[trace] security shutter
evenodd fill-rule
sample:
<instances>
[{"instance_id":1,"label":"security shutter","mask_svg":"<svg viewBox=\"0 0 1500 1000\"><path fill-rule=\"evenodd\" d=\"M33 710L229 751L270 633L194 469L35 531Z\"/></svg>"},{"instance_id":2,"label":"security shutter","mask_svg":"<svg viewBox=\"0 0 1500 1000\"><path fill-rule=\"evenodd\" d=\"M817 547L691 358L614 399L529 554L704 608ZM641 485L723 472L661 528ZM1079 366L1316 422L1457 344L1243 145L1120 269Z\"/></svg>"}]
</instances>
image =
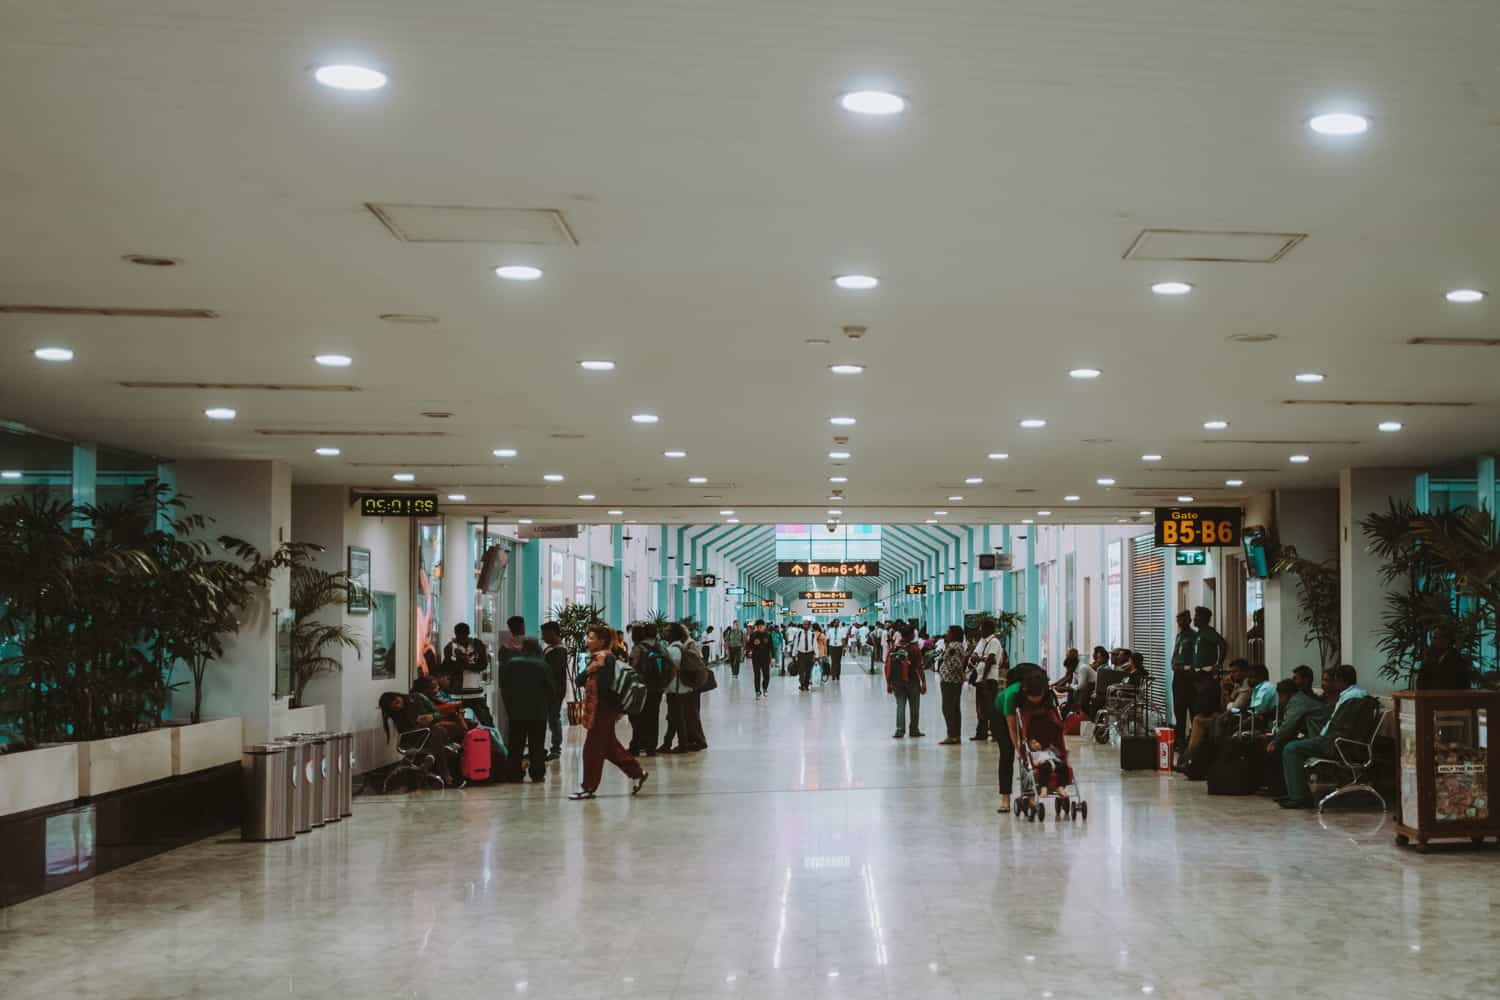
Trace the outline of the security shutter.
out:
<instances>
[{"instance_id":1,"label":"security shutter","mask_svg":"<svg viewBox=\"0 0 1500 1000\"><path fill-rule=\"evenodd\" d=\"M1152 710L1161 718L1166 718L1166 708L1168 664L1165 643L1166 627L1166 555L1170 550L1156 548L1153 535L1143 535L1132 540L1131 570L1129 583L1131 612L1129 625L1130 648L1142 654L1145 668L1151 675L1149 699Z\"/></svg>"}]
</instances>

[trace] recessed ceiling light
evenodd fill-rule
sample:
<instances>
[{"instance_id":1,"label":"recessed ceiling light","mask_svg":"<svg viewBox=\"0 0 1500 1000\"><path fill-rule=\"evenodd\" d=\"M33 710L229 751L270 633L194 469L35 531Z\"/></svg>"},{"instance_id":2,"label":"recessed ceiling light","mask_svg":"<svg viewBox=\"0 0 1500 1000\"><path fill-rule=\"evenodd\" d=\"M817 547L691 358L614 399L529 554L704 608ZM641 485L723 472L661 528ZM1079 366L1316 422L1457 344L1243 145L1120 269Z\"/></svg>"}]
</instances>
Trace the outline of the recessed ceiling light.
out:
<instances>
[{"instance_id":1,"label":"recessed ceiling light","mask_svg":"<svg viewBox=\"0 0 1500 1000\"><path fill-rule=\"evenodd\" d=\"M648 413L633 414L631 418L633 422L644 425L655 424L659 422L659 416Z\"/></svg>"},{"instance_id":2,"label":"recessed ceiling light","mask_svg":"<svg viewBox=\"0 0 1500 1000\"><path fill-rule=\"evenodd\" d=\"M841 107L848 111L860 114L884 116L898 114L907 109L908 101L900 95L891 92L871 90L862 90L842 94L839 100Z\"/></svg>"},{"instance_id":3,"label":"recessed ceiling light","mask_svg":"<svg viewBox=\"0 0 1500 1000\"><path fill-rule=\"evenodd\" d=\"M1296 464L1304 464L1310 462L1310 456L1303 454L1296 454L1289 456L1289 461Z\"/></svg>"},{"instance_id":4,"label":"recessed ceiling light","mask_svg":"<svg viewBox=\"0 0 1500 1000\"><path fill-rule=\"evenodd\" d=\"M737 524L741 523L740 518L731 517L726 519L726 524Z\"/></svg>"},{"instance_id":5,"label":"recessed ceiling light","mask_svg":"<svg viewBox=\"0 0 1500 1000\"><path fill-rule=\"evenodd\" d=\"M835 450L828 453L829 459L838 461L851 459L851 453L847 451Z\"/></svg>"},{"instance_id":6,"label":"recessed ceiling light","mask_svg":"<svg viewBox=\"0 0 1500 1000\"><path fill-rule=\"evenodd\" d=\"M829 366L831 373L842 375L855 375L863 373L866 370L864 365L852 363L837 363Z\"/></svg>"},{"instance_id":7,"label":"recessed ceiling light","mask_svg":"<svg viewBox=\"0 0 1500 1000\"><path fill-rule=\"evenodd\" d=\"M829 417L829 423L836 426L852 426L856 424L856 418L844 416Z\"/></svg>"},{"instance_id":8,"label":"recessed ceiling light","mask_svg":"<svg viewBox=\"0 0 1500 1000\"><path fill-rule=\"evenodd\" d=\"M565 478L563 474L548 473L543 476L544 482L555 483L563 482Z\"/></svg>"},{"instance_id":9,"label":"recessed ceiling light","mask_svg":"<svg viewBox=\"0 0 1500 1000\"><path fill-rule=\"evenodd\" d=\"M495 268L495 274L502 279L512 281L534 281L542 278L543 272L540 268L529 265L503 265Z\"/></svg>"},{"instance_id":10,"label":"recessed ceiling light","mask_svg":"<svg viewBox=\"0 0 1500 1000\"><path fill-rule=\"evenodd\" d=\"M338 447L327 446L315 448L315 452L318 456L327 457L335 457L341 455L341 451Z\"/></svg>"},{"instance_id":11,"label":"recessed ceiling light","mask_svg":"<svg viewBox=\"0 0 1500 1000\"><path fill-rule=\"evenodd\" d=\"M848 483L848 477L844 476L830 476L828 482L836 484Z\"/></svg>"},{"instance_id":12,"label":"recessed ceiling light","mask_svg":"<svg viewBox=\"0 0 1500 1000\"><path fill-rule=\"evenodd\" d=\"M0 479L13 480L22 478L22 472L18 470L4 470L0 472Z\"/></svg>"},{"instance_id":13,"label":"recessed ceiling light","mask_svg":"<svg viewBox=\"0 0 1500 1000\"><path fill-rule=\"evenodd\" d=\"M235 409L224 407L213 407L205 410L204 415L210 419L217 420L233 420L238 415Z\"/></svg>"},{"instance_id":14,"label":"recessed ceiling light","mask_svg":"<svg viewBox=\"0 0 1500 1000\"><path fill-rule=\"evenodd\" d=\"M315 362L321 366L330 367L349 367L352 363L352 357L341 354L321 354L314 357Z\"/></svg>"},{"instance_id":15,"label":"recessed ceiling light","mask_svg":"<svg viewBox=\"0 0 1500 1000\"><path fill-rule=\"evenodd\" d=\"M584 360L579 362L579 366L588 371L602 372L614 370L616 366L615 362L606 360Z\"/></svg>"},{"instance_id":16,"label":"recessed ceiling light","mask_svg":"<svg viewBox=\"0 0 1500 1000\"><path fill-rule=\"evenodd\" d=\"M607 511L607 514L611 516L622 516L624 512L618 509L612 509Z\"/></svg>"},{"instance_id":17,"label":"recessed ceiling light","mask_svg":"<svg viewBox=\"0 0 1500 1000\"><path fill-rule=\"evenodd\" d=\"M948 515L949 512L946 510L934 510L933 512L934 516L942 517Z\"/></svg>"},{"instance_id":18,"label":"recessed ceiling light","mask_svg":"<svg viewBox=\"0 0 1500 1000\"><path fill-rule=\"evenodd\" d=\"M412 482L415 478L415 474L407 472L399 472L392 475L393 480L401 482Z\"/></svg>"},{"instance_id":19,"label":"recessed ceiling light","mask_svg":"<svg viewBox=\"0 0 1500 1000\"><path fill-rule=\"evenodd\" d=\"M1190 283L1176 281L1155 282L1151 287L1152 292L1158 295L1169 296L1181 296L1190 293L1194 287Z\"/></svg>"},{"instance_id":20,"label":"recessed ceiling light","mask_svg":"<svg viewBox=\"0 0 1500 1000\"><path fill-rule=\"evenodd\" d=\"M349 64L332 64L317 67L313 74L316 81L322 85L335 89L350 91L369 91L378 90L386 86L388 79L387 74L372 68Z\"/></svg>"},{"instance_id":21,"label":"recessed ceiling light","mask_svg":"<svg viewBox=\"0 0 1500 1000\"><path fill-rule=\"evenodd\" d=\"M1304 372L1298 373L1294 376L1296 382L1312 384L1319 383L1325 380L1325 376L1321 373L1313 372Z\"/></svg>"},{"instance_id":22,"label":"recessed ceiling light","mask_svg":"<svg viewBox=\"0 0 1500 1000\"><path fill-rule=\"evenodd\" d=\"M1341 136L1358 135L1368 130L1369 120L1361 115L1345 112L1335 112L1317 115L1309 119L1307 123L1312 130L1322 135Z\"/></svg>"},{"instance_id":23,"label":"recessed ceiling light","mask_svg":"<svg viewBox=\"0 0 1500 1000\"><path fill-rule=\"evenodd\" d=\"M1153 511L1149 510L1138 510L1138 516L1145 517L1152 516Z\"/></svg>"},{"instance_id":24,"label":"recessed ceiling light","mask_svg":"<svg viewBox=\"0 0 1500 1000\"><path fill-rule=\"evenodd\" d=\"M732 516L735 514L735 510L731 509L726 509L718 511L720 516Z\"/></svg>"},{"instance_id":25,"label":"recessed ceiling light","mask_svg":"<svg viewBox=\"0 0 1500 1000\"><path fill-rule=\"evenodd\" d=\"M952 495L947 498L949 502L960 502L964 500L963 496L959 495Z\"/></svg>"},{"instance_id":26,"label":"recessed ceiling light","mask_svg":"<svg viewBox=\"0 0 1500 1000\"><path fill-rule=\"evenodd\" d=\"M826 512L831 516L839 516L843 513L842 509L830 509Z\"/></svg>"},{"instance_id":27,"label":"recessed ceiling light","mask_svg":"<svg viewBox=\"0 0 1500 1000\"><path fill-rule=\"evenodd\" d=\"M1190 495L1181 495L1177 497L1177 502L1182 503L1189 503L1194 502L1195 498Z\"/></svg>"},{"instance_id":28,"label":"recessed ceiling light","mask_svg":"<svg viewBox=\"0 0 1500 1000\"><path fill-rule=\"evenodd\" d=\"M707 477L699 476L693 476L688 478L688 483L695 485L705 485L708 481Z\"/></svg>"},{"instance_id":29,"label":"recessed ceiling light","mask_svg":"<svg viewBox=\"0 0 1500 1000\"><path fill-rule=\"evenodd\" d=\"M1102 371L1098 369L1085 367L1072 369L1068 373L1070 377L1080 380L1090 380L1098 378L1102 375Z\"/></svg>"},{"instance_id":30,"label":"recessed ceiling light","mask_svg":"<svg viewBox=\"0 0 1500 1000\"><path fill-rule=\"evenodd\" d=\"M999 461L1008 459L1008 453L1000 452L989 453L988 458L991 460Z\"/></svg>"},{"instance_id":31,"label":"recessed ceiling light","mask_svg":"<svg viewBox=\"0 0 1500 1000\"><path fill-rule=\"evenodd\" d=\"M464 502L467 498L465 494L461 493L451 493L447 495L447 500L454 502Z\"/></svg>"},{"instance_id":32,"label":"recessed ceiling light","mask_svg":"<svg viewBox=\"0 0 1500 1000\"><path fill-rule=\"evenodd\" d=\"M1020 427L1027 429L1039 429L1046 426L1046 420L1041 418L1025 418L1020 421Z\"/></svg>"},{"instance_id":33,"label":"recessed ceiling light","mask_svg":"<svg viewBox=\"0 0 1500 1000\"><path fill-rule=\"evenodd\" d=\"M1228 487L1239 487L1244 485L1244 481L1240 479L1227 479L1224 484Z\"/></svg>"},{"instance_id":34,"label":"recessed ceiling light","mask_svg":"<svg viewBox=\"0 0 1500 1000\"><path fill-rule=\"evenodd\" d=\"M682 450L669 450L663 452L663 457L670 459L683 459L687 457L687 453Z\"/></svg>"},{"instance_id":35,"label":"recessed ceiling light","mask_svg":"<svg viewBox=\"0 0 1500 1000\"><path fill-rule=\"evenodd\" d=\"M1484 291L1473 289L1454 289L1445 294L1446 301L1462 304L1469 304L1478 302L1484 299L1486 295Z\"/></svg>"},{"instance_id":36,"label":"recessed ceiling light","mask_svg":"<svg viewBox=\"0 0 1500 1000\"><path fill-rule=\"evenodd\" d=\"M516 458L519 452L513 448L497 448L492 451L493 456L499 458Z\"/></svg>"},{"instance_id":37,"label":"recessed ceiling light","mask_svg":"<svg viewBox=\"0 0 1500 1000\"><path fill-rule=\"evenodd\" d=\"M523 525L529 525L533 523L533 519L527 518L518 518L517 523Z\"/></svg>"},{"instance_id":38,"label":"recessed ceiling light","mask_svg":"<svg viewBox=\"0 0 1500 1000\"><path fill-rule=\"evenodd\" d=\"M1030 518L1023 518L1021 524L1034 524L1034 520Z\"/></svg>"},{"instance_id":39,"label":"recessed ceiling light","mask_svg":"<svg viewBox=\"0 0 1500 1000\"><path fill-rule=\"evenodd\" d=\"M964 481L966 485L981 485L984 481L982 477L974 476L966 477Z\"/></svg>"},{"instance_id":40,"label":"recessed ceiling light","mask_svg":"<svg viewBox=\"0 0 1500 1000\"><path fill-rule=\"evenodd\" d=\"M1377 429L1382 432L1392 433L1400 431L1403 427L1402 423L1395 421L1383 421L1378 424Z\"/></svg>"},{"instance_id":41,"label":"recessed ceiling light","mask_svg":"<svg viewBox=\"0 0 1500 1000\"><path fill-rule=\"evenodd\" d=\"M835 276L834 281L839 288L849 290L868 290L876 288L879 284L879 279L873 275L853 274Z\"/></svg>"},{"instance_id":42,"label":"recessed ceiling light","mask_svg":"<svg viewBox=\"0 0 1500 1000\"><path fill-rule=\"evenodd\" d=\"M1162 460L1163 456L1158 453L1146 453L1141 456L1141 460L1147 462L1157 462Z\"/></svg>"},{"instance_id":43,"label":"recessed ceiling light","mask_svg":"<svg viewBox=\"0 0 1500 1000\"><path fill-rule=\"evenodd\" d=\"M1081 500L1081 495L1070 494L1063 497L1065 502L1077 502Z\"/></svg>"},{"instance_id":44,"label":"recessed ceiling light","mask_svg":"<svg viewBox=\"0 0 1500 1000\"><path fill-rule=\"evenodd\" d=\"M57 346L36 348L33 353L38 360L56 363L73 361L75 355L71 349Z\"/></svg>"},{"instance_id":45,"label":"recessed ceiling light","mask_svg":"<svg viewBox=\"0 0 1500 1000\"><path fill-rule=\"evenodd\" d=\"M1052 511L1048 510L1038 510L1037 513L1038 516L1051 516Z\"/></svg>"},{"instance_id":46,"label":"recessed ceiling light","mask_svg":"<svg viewBox=\"0 0 1500 1000\"><path fill-rule=\"evenodd\" d=\"M925 524L936 524L939 522L934 518L930 518L925 520Z\"/></svg>"},{"instance_id":47,"label":"recessed ceiling light","mask_svg":"<svg viewBox=\"0 0 1500 1000\"><path fill-rule=\"evenodd\" d=\"M596 494L588 493L577 494L577 499L581 501L592 501L596 499Z\"/></svg>"},{"instance_id":48,"label":"recessed ceiling light","mask_svg":"<svg viewBox=\"0 0 1500 1000\"><path fill-rule=\"evenodd\" d=\"M836 493L829 495L826 499L830 502L840 502L845 500L846 498Z\"/></svg>"},{"instance_id":49,"label":"recessed ceiling light","mask_svg":"<svg viewBox=\"0 0 1500 1000\"><path fill-rule=\"evenodd\" d=\"M1212 419L1204 422L1202 426L1207 430L1222 430L1227 429L1229 425L1227 421L1220 419Z\"/></svg>"},{"instance_id":50,"label":"recessed ceiling light","mask_svg":"<svg viewBox=\"0 0 1500 1000\"><path fill-rule=\"evenodd\" d=\"M1097 485L1108 487L1116 484L1116 479L1109 477L1100 477L1096 479Z\"/></svg>"}]
</instances>

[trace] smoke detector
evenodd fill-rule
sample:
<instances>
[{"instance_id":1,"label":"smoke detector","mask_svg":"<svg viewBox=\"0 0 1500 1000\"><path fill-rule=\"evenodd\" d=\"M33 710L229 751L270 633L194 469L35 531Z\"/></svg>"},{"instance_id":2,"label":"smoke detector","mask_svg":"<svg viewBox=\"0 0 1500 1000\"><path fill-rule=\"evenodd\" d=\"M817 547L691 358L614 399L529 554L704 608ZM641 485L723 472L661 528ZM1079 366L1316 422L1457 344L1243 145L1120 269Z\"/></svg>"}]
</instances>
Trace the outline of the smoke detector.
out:
<instances>
[{"instance_id":1,"label":"smoke detector","mask_svg":"<svg viewBox=\"0 0 1500 1000\"><path fill-rule=\"evenodd\" d=\"M845 435L840 436L834 436L832 440L836 444L841 446L849 444L849 437Z\"/></svg>"},{"instance_id":2,"label":"smoke detector","mask_svg":"<svg viewBox=\"0 0 1500 1000\"><path fill-rule=\"evenodd\" d=\"M867 331L867 327L862 325L844 325L842 331L846 337L853 340L861 339Z\"/></svg>"}]
</instances>

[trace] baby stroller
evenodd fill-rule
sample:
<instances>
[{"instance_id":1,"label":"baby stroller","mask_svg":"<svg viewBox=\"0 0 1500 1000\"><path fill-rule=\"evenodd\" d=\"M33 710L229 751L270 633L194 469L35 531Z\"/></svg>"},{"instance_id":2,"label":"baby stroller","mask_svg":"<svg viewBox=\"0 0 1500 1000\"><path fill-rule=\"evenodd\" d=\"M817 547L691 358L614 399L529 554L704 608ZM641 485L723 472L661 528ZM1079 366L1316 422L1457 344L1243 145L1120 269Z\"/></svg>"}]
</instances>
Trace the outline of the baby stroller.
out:
<instances>
[{"instance_id":1,"label":"baby stroller","mask_svg":"<svg viewBox=\"0 0 1500 1000\"><path fill-rule=\"evenodd\" d=\"M1014 807L1014 813L1032 821L1045 819L1046 802L1042 792L1043 780L1056 789L1069 789L1069 796L1053 795L1055 818L1087 819L1087 803L1083 799L1074 771L1069 764L1062 719L1055 693L1049 689L1042 704L1023 706L1016 714L1019 741L1016 749L1020 763L1019 774L1020 791ZM1030 741L1037 738L1044 748L1040 752L1031 750Z\"/></svg>"}]
</instances>

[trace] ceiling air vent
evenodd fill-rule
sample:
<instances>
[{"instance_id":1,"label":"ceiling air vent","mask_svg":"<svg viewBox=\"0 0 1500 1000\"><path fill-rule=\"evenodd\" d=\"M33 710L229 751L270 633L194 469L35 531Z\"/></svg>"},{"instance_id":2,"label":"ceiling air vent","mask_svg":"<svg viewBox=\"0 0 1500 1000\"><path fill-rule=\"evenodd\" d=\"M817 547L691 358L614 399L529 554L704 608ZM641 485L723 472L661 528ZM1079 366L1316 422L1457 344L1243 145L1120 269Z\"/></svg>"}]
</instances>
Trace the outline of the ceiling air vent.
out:
<instances>
[{"instance_id":1,"label":"ceiling air vent","mask_svg":"<svg viewBox=\"0 0 1500 1000\"><path fill-rule=\"evenodd\" d=\"M1414 337L1407 340L1407 345L1418 346L1465 347L1493 347L1500 346L1500 338L1433 337Z\"/></svg>"},{"instance_id":2,"label":"ceiling air vent","mask_svg":"<svg viewBox=\"0 0 1500 1000\"><path fill-rule=\"evenodd\" d=\"M1302 406L1374 407L1383 409L1396 408L1457 408L1472 407L1475 403L1467 401L1401 401L1379 400L1330 400L1290 399L1283 401L1283 405Z\"/></svg>"},{"instance_id":3,"label":"ceiling air vent","mask_svg":"<svg viewBox=\"0 0 1500 1000\"><path fill-rule=\"evenodd\" d=\"M386 431L325 429L321 430L307 429L286 429L256 428L255 433L262 436L283 437L347 437L370 438L437 438L448 436L442 431Z\"/></svg>"},{"instance_id":4,"label":"ceiling air vent","mask_svg":"<svg viewBox=\"0 0 1500 1000\"><path fill-rule=\"evenodd\" d=\"M118 383L121 387L133 389L180 389L226 391L317 392L358 392L363 390L359 386L344 384L289 384L177 381L123 381Z\"/></svg>"},{"instance_id":5,"label":"ceiling air vent","mask_svg":"<svg viewBox=\"0 0 1500 1000\"><path fill-rule=\"evenodd\" d=\"M1145 229L1140 232L1122 257L1128 260L1251 263L1273 263L1281 259L1306 237L1305 233L1188 230L1184 229Z\"/></svg>"},{"instance_id":6,"label":"ceiling air vent","mask_svg":"<svg viewBox=\"0 0 1500 1000\"><path fill-rule=\"evenodd\" d=\"M0 305L0 314L19 315L111 317L116 318L199 319L217 319L219 314L213 310L186 308L112 307L57 306L39 305Z\"/></svg>"},{"instance_id":7,"label":"ceiling air vent","mask_svg":"<svg viewBox=\"0 0 1500 1000\"><path fill-rule=\"evenodd\" d=\"M535 245L577 245L577 241L560 210L544 208L516 208L475 206L366 203L366 207L400 241L411 243L506 244Z\"/></svg>"}]
</instances>

